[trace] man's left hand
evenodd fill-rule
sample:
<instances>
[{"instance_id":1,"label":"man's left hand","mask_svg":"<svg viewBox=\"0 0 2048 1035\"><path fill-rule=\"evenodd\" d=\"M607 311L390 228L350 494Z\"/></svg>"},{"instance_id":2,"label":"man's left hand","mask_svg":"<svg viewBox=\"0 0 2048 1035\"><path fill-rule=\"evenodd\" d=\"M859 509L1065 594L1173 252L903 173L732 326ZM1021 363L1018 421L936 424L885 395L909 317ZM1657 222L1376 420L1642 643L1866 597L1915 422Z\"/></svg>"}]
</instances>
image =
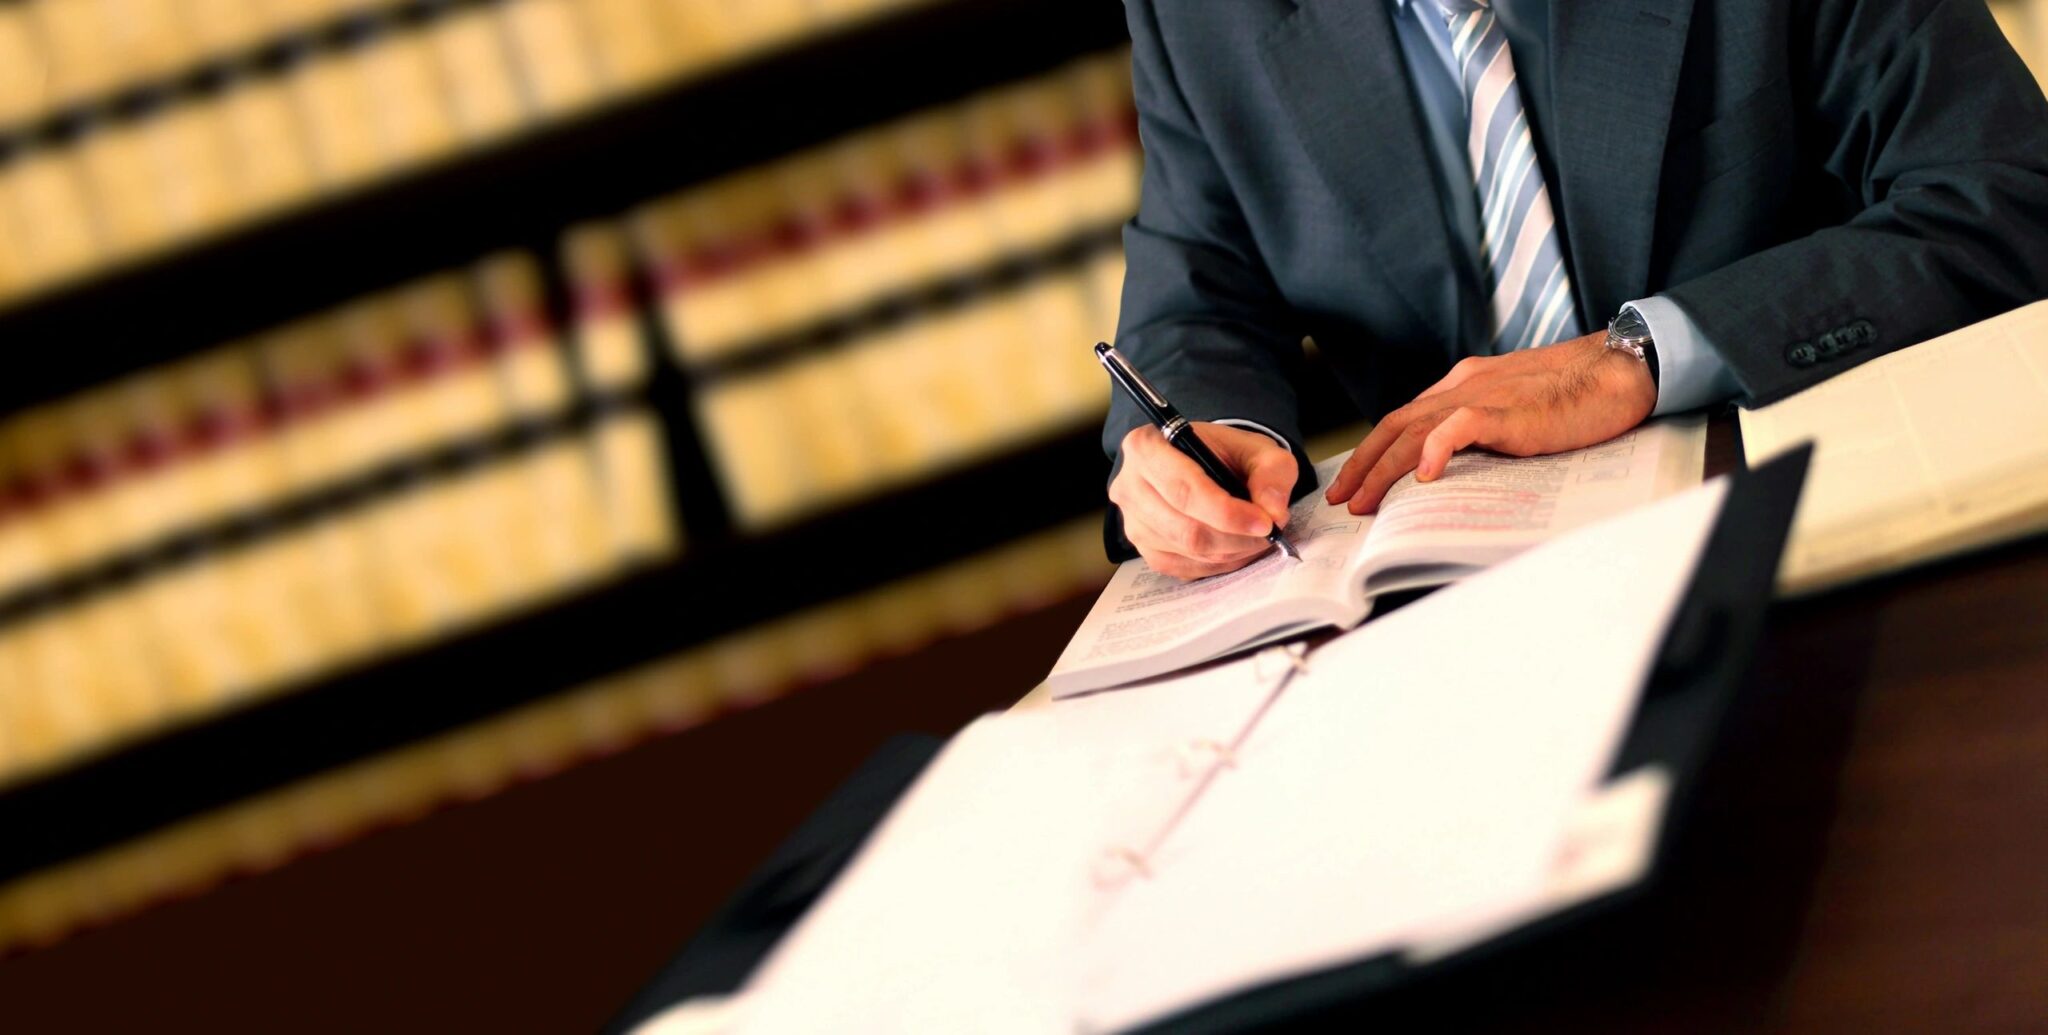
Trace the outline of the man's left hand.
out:
<instances>
[{"instance_id":1,"label":"man's left hand","mask_svg":"<svg viewBox=\"0 0 2048 1035\"><path fill-rule=\"evenodd\" d=\"M1604 442L1640 424L1655 407L1657 390L1645 363L1628 353L1605 348L1606 331L1571 340L1494 357L1462 359L1443 380L1378 423L1348 459L1325 497L1331 505L1348 499L1351 514L1375 512L1392 484L1412 470L1425 483L1441 475L1454 452L1475 445L1510 455L1523 456L1560 452Z\"/></svg>"}]
</instances>

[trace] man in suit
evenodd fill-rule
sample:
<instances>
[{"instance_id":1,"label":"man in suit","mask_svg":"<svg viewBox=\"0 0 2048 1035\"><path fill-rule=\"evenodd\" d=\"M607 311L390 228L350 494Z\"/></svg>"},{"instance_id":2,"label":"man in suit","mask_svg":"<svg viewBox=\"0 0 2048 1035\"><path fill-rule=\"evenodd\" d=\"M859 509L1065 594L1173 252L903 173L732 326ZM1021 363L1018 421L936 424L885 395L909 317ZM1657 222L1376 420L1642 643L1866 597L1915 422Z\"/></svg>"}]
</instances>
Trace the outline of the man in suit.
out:
<instances>
[{"instance_id":1,"label":"man in suit","mask_svg":"<svg viewBox=\"0 0 2048 1035\"><path fill-rule=\"evenodd\" d=\"M1235 569L1266 551L1265 532L1312 483L1291 385L1310 336L1351 398L1380 422L1348 460L1327 498L1369 513L1399 476L1437 477L1454 451L1475 446L1526 456L1603 442L1647 418L1733 399L1766 405L1866 360L2048 295L2048 103L1978 0L1126 0L1145 165L1140 211L1124 231L1128 262L1118 346L1253 488L1253 503L1230 499L1119 398L1104 433L1112 458L1110 551L1187 579Z\"/></svg>"}]
</instances>

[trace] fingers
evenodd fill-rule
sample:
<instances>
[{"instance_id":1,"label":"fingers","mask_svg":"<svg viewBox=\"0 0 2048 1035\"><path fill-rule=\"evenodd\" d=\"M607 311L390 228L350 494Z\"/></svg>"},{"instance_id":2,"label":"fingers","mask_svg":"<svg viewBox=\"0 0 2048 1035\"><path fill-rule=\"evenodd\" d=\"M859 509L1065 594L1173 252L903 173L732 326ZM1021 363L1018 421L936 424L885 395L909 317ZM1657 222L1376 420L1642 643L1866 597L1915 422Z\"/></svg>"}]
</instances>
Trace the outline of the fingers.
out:
<instances>
[{"instance_id":1,"label":"fingers","mask_svg":"<svg viewBox=\"0 0 2048 1035\"><path fill-rule=\"evenodd\" d=\"M1498 415L1480 408L1459 407L1429 432L1423 442L1416 470L1417 481L1428 482L1441 476L1453 454L1469 446L1480 443L1498 420Z\"/></svg>"},{"instance_id":2,"label":"fingers","mask_svg":"<svg viewBox=\"0 0 2048 1035\"><path fill-rule=\"evenodd\" d=\"M1355 516L1377 511L1386 493L1399 478L1415 469L1420 459L1424 442L1429 434L1449 414L1440 414L1409 421L1367 470L1357 490L1350 498L1348 509Z\"/></svg>"},{"instance_id":3,"label":"fingers","mask_svg":"<svg viewBox=\"0 0 2048 1035\"><path fill-rule=\"evenodd\" d=\"M1462 387L1477 390L1487 383L1496 383L1529 362L1527 352L1495 357L1472 356L1459 360L1446 375L1405 406L1391 413L1377 425L1344 466L1327 495L1327 501L1333 504L1358 495L1368 475L1413 421L1432 411L1451 410L1451 399L1440 398ZM1461 397L1473 394L1469 391L1459 393Z\"/></svg>"},{"instance_id":4,"label":"fingers","mask_svg":"<svg viewBox=\"0 0 2048 1035\"><path fill-rule=\"evenodd\" d=\"M1133 471L1172 510L1192 518L1220 534L1263 538L1273 526L1273 519L1258 505L1231 497L1193 461L1169 444L1155 429L1143 428L1126 437L1126 471ZM1154 519L1155 527L1164 522Z\"/></svg>"},{"instance_id":5,"label":"fingers","mask_svg":"<svg viewBox=\"0 0 2048 1035\"><path fill-rule=\"evenodd\" d=\"M1289 518L1289 501L1299 474L1299 468L1292 453L1267 439L1267 448L1258 450L1236 467L1242 470L1253 501L1276 528L1285 528Z\"/></svg>"},{"instance_id":6,"label":"fingers","mask_svg":"<svg viewBox=\"0 0 2048 1035\"><path fill-rule=\"evenodd\" d=\"M1150 560L1156 555L1169 555L1228 571L1263 553L1269 546L1263 537L1270 524L1260 515L1257 535L1240 535L1216 529L1176 506L1142 477L1121 477L1111 486L1111 498L1122 510L1127 538ZM1240 501L1235 501L1257 513L1257 509Z\"/></svg>"},{"instance_id":7,"label":"fingers","mask_svg":"<svg viewBox=\"0 0 2048 1035\"><path fill-rule=\"evenodd\" d=\"M1368 473L1372 470L1392 443L1398 439L1415 416L1412 403L1390 413L1378 423L1345 462L1326 494L1326 502L1334 504L1356 497Z\"/></svg>"},{"instance_id":8,"label":"fingers","mask_svg":"<svg viewBox=\"0 0 2048 1035\"><path fill-rule=\"evenodd\" d=\"M1140 551L1143 558L1155 572L1182 580L1193 580L1234 571L1253 560L1256 555L1227 561L1214 561L1186 556L1161 546L1155 545L1149 548L1141 547ZM1141 539L1154 538L1142 526L1135 528L1126 523L1126 532L1135 544Z\"/></svg>"},{"instance_id":9,"label":"fingers","mask_svg":"<svg viewBox=\"0 0 2048 1035\"><path fill-rule=\"evenodd\" d=\"M1289 514L1289 503L1299 470L1292 452L1266 433L1209 423L1196 423L1191 426L1197 434L1227 466L1240 474L1250 494L1251 502L1262 512L1271 527L1285 527Z\"/></svg>"},{"instance_id":10,"label":"fingers","mask_svg":"<svg viewBox=\"0 0 2048 1035\"><path fill-rule=\"evenodd\" d=\"M1201 545L1202 553L1195 555L1185 551L1198 548L1193 545L1182 545L1177 533L1160 531L1146 524L1142 518L1133 518L1130 511L1125 511L1125 533L1151 567L1159 573L1182 579L1196 579L1235 570L1263 554L1269 548L1264 539L1256 540L1256 548L1248 546L1241 552L1218 552L1211 543Z\"/></svg>"}]
</instances>

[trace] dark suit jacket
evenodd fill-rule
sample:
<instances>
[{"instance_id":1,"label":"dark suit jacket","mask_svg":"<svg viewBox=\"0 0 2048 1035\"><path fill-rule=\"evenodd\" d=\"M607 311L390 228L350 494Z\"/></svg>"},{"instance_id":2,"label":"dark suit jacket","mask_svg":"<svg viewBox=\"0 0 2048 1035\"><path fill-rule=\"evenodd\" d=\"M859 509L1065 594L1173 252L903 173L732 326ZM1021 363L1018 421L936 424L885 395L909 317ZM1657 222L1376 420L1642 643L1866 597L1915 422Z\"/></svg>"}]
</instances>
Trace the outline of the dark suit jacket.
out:
<instances>
[{"instance_id":1,"label":"dark suit jacket","mask_svg":"<svg viewBox=\"0 0 2048 1035\"><path fill-rule=\"evenodd\" d=\"M1877 356L2048 295L2048 103L1979 0L1552 0L1537 53L1514 53L1568 253L1582 326L1599 327L1631 299L1667 293L1726 359L1748 404L1766 404ZM1126 0L1145 167L1140 209L1123 234L1128 261L1117 344L1189 417L1254 419L1300 443L1293 384L1304 336L1312 336L1346 391L1373 418L1407 401L1445 373L1485 314L1479 286L1457 272L1417 109L1385 0ZM1109 455L1143 418L1118 398L1104 430ZM1113 556L1131 556L1113 507L1107 537Z\"/></svg>"}]
</instances>

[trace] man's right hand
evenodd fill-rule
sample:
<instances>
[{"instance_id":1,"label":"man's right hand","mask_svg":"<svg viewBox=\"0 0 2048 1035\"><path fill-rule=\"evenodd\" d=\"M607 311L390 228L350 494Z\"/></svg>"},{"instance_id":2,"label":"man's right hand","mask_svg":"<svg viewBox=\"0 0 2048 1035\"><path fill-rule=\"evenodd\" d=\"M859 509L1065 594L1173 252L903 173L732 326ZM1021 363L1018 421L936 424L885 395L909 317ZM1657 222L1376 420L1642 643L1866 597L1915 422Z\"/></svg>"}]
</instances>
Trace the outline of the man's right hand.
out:
<instances>
[{"instance_id":1,"label":"man's right hand","mask_svg":"<svg viewBox=\"0 0 2048 1035\"><path fill-rule=\"evenodd\" d=\"M1109 488L1109 499L1121 508L1125 535L1156 572L1183 579L1195 579L1239 569L1271 548L1265 537L1273 527L1286 527L1291 491L1299 473L1294 456L1269 436L1253 431L1200 422L1189 425L1213 452L1245 480L1254 502L1241 501L1225 493L1195 462L1173 447L1155 426L1141 426L1128 433L1121 443L1122 466Z\"/></svg>"}]
</instances>

